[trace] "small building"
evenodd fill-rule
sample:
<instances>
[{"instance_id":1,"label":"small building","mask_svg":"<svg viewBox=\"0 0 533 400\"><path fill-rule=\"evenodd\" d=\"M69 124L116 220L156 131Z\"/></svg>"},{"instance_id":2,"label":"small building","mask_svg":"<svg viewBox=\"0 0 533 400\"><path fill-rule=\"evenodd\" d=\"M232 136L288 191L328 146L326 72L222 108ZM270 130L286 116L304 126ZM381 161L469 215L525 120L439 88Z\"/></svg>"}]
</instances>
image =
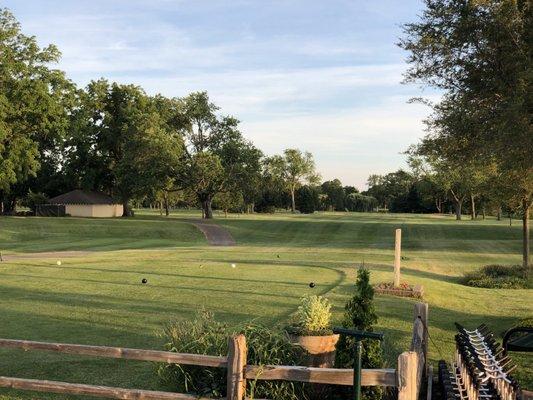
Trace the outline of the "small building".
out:
<instances>
[{"instance_id":1,"label":"small building","mask_svg":"<svg viewBox=\"0 0 533 400\"><path fill-rule=\"evenodd\" d=\"M64 207L64 214L77 217L91 217L104 218L119 217L123 215L123 204L118 204L109 196L101 192L97 192L78 190L73 190L73 191L60 195L49 200L48 204Z\"/></svg>"}]
</instances>

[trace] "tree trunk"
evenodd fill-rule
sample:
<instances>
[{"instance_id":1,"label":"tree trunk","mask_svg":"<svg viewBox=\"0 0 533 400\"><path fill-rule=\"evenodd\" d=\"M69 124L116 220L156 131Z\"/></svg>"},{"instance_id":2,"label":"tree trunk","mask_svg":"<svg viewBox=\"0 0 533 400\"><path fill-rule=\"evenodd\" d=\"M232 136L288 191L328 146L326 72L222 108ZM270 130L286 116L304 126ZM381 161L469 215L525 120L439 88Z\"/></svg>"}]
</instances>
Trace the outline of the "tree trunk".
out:
<instances>
[{"instance_id":1,"label":"tree trunk","mask_svg":"<svg viewBox=\"0 0 533 400\"><path fill-rule=\"evenodd\" d=\"M295 191L293 188L291 191L291 209L292 213L294 213L296 212L295 197Z\"/></svg>"},{"instance_id":2,"label":"tree trunk","mask_svg":"<svg viewBox=\"0 0 533 400\"><path fill-rule=\"evenodd\" d=\"M482 219L485 220L486 216L485 208L483 205L482 210Z\"/></svg>"},{"instance_id":3,"label":"tree trunk","mask_svg":"<svg viewBox=\"0 0 533 400\"><path fill-rule=\"evenodd\" d=\"M168 193L165 193L164 198L164 204L165 214L167 218L169 215L169 208Z\"/></svg>"},{"instance_id":4,"label":"tree trunk","mask_svg":"<svg viewBox=\"0 0 533 400\"><path fill-rule=\"evenodd\" d=\"M435 201L436 208L438 212L438 213L442 213L442 200L440 198L436 198Z\"/></svg>"},{"instance_id":5,"label":"tree trunk","mask_svg":"<svg viewBox=\"0 0 533 400\"><path fill-rule=\"evenodd\" d=\"M130 217L132 216L132 212L130 206L129 207L129 202L130 201L127 200L123 201L123 217Z\"/></svg>"},{"instance_id":6,"label":"tree trunk","mask_svg":"<svg viewBox=\"0 0 533 400\"><path fill-rule=\"evenodd\" d=\"M454 204L455 202L455 208L456 220L461 220L462 218L462 213L461 215L462 208L462 204L463 200L462 199L460 200L455 199Z\"/></svg>"},{"instance_id":7,"label":"tree trunk","mask_svg":"<svg viewBox=\"0 0 533 400\"><path fill-rule=\"evenodd\" d=\"M211 197L208 197L202 200L203 219L211 219L213 218L212 205L212 201Z\"/></svg>"},{"instance_id":8,"label":"tree trunk","mask_svg":"<svg viewBox=\"0 0 533 400\"><path fill-rule=\"evenodd\" d=\"M16 198L8 197L6 197L2 203L2 214L5 215L16 215L17 210L16 209Z\"/></svg>"},{"instance_id":9,"label":"tree trunk","mask_svg":"<svg viewBox=\"0 0 533 400\"><path fill-rule=\"evenodd\" d=\"M502 212L502 208L503 207L499 206L497 212L497 220L500 221L501 221Z\"/></svg>"},{"instance_id":10,"label":"tree trunk","mask_svg":"<svg viewBox=\"0 0 533 400\"><path fill-rule=\"evenodd\" d=\"M529 259L530 253L529 240L530 236L529 227L529 217L531 205L527 199L524 199L523 202L523 265L526 269L526 273L527 275L529 264L530 266Z\"/></svg>"},{"instance_id":11,"label":"tree trunk","mask_svg":"<svg viewBox=\"0 0 533 400\"><path fill-rule=\"evenodd\" d=\"M470 196L471 206L471 220L475 220L476 218L475 198L475 197L472 193Z\"/></svg>"},{"instance_id":12,"label":"tree trunk","mask_svg":"<svg viewBox=\"0 0 533 400\"><path fill-rule=\"evenodd\" d=\"M161 217L163 213L163 208L162 203L163 202L159 201L159 213Z\"/></svg>"}]
</instances>

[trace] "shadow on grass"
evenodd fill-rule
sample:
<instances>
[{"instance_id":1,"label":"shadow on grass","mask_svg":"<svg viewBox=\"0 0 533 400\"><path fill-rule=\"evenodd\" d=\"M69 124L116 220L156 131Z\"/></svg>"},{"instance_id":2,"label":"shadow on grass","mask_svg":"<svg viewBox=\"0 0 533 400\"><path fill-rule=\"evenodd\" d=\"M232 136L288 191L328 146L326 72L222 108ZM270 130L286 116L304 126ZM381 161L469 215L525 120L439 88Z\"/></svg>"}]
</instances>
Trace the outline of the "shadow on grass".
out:
<instances>
[{"instance_id":1,"label":"shadow on grass","mask_svg":"<svg viewBox=\"0 0 533 400\"><path fill-rule=\"evenodd\" d=\"M284 298L299 298L299 296L284 294L277 294L270 292L263 292L255 290L246 291L230 289L223 289L210 287L204 288L197 286L169 285L165 285L149 283L145 285L138 283L128 283L105 280L87 279L83 278L47 277L41 275L37 275L14 273L5 274L5 276L9 276L22 277L43 280L67 282L71 282L90 283L112 285L130 287L136 287L140 290L155 290L159 289L182 290L197 292L211 292L227 294L236 294L260 296L264 296L269 298L273 297ZM225 280L237 282L241 279L223 279ZM268 281L262 281L263 284L268 284ZM234 287L240 287L237 283ZM280 282L272 282L276 284Z\"/></svg>"},{"instance_id":2,"label":"shadow on grass","mask_svg":"<svg viewBox=\"0 0 533 400\"><path fill-rule=\"evenodd\" d=\"M86 267L78 267L72 266L64 267L51 265L29 264L24 264L25 267L48 269L54 269L62 271L66 268L69 270L91 271L107 273L130 274L136 274L150 276L165 276L179 278L197 279L202 281L207 280L221 281L240 282L267 284L280 284L300 286L307 286L309 283L300 283L291 281L260 279L231 278L201 275L191 275L179 273L169 273L146 270L141 271L128 269L128 270L104 268ZM290 266L306 268L322 268L335 273L338 277L335 281L335 285L343 280L345 276L344 272L334 268L321 265L285 262L277 264L278 266ZM271 262L259 260L234 260L236 263L245 265L250 264L268 265L277 266ZM198 260L194 260L195 263L202 264ZM213 260L212 262L221 262Z\"/></svg>"}]
</instances>

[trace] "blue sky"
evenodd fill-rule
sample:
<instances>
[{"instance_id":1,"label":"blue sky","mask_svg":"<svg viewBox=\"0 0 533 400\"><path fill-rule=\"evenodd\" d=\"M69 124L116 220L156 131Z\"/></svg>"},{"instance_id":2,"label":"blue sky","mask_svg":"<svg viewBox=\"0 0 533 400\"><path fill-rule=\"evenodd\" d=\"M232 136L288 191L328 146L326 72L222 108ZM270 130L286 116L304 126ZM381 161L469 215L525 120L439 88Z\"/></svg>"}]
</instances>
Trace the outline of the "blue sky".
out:
<instances>
[{"instance_id":1,"label":"blue sky","mask_svg":"<svg viewBox=\"0 0 533 400\"><path fill-rule=\"evenodd\" d=\"M207 90L225 114L232 114L240 119L243 133L267 154L275 154L290 146L310 151L315 155L318 169L325 179L337 177L345 183L363 188L369 174L389 172L405 165L405 157L400 153L424 134L422 121L429 111L425 106L407 104L408 98L424 94L417 86L401 84L406 55L396 44L401 33L400 24L415 20L422 6L420 0L328 1L292 0L278 1L256 0L209 1L151 0L85 1L3 0L0 4L12 10L21 23L26 34L36 35L41 44L55 43L64 54L60 66L76 83L83 86L93 79L104 77L117 82L140 84L150 94L161 93L168 96L182 96L192 91Z\"/></svg>"}]
</instances>

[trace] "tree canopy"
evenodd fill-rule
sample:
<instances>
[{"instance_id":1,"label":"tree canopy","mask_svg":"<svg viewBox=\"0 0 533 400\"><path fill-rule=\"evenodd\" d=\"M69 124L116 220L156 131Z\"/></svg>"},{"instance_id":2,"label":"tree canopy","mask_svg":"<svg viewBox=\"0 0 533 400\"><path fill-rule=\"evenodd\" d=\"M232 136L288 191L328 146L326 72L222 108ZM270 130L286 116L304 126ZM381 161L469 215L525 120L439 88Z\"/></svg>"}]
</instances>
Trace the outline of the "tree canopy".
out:
<instances>
[{"instance_id":1,"label":"tree canopy","mask_svg":"<svg viewBox=\"0 0 533 400\"><path fill-rule=\"evenodd\" d=\"M60 59L60 52L53 44L44 48L39 47L36 38L24 35L19 24L11 13L5 9L0 9L0 190L3 194L2 209L8 210L14 207L12 194L17 191L16 185L20 186L31 177L35 177L40 167L57 156L58 147L68 125L68 114L73 86L61 71L50 67Z\"/></svg>"},{"instance_id":2,"label":"tree canopy","mask_svg":"<svg viewBox=\"0 0 533 400\"><path fill-rule=\"evenodd\" d=\"M439 89L443 92L442 100L433 106L433 113L427 121L429 131L420 148L422 155L428 155L427 149L436 149L439 157L460 170L463 164L482 163L495 166L501 179L492 182L506 188L500 192L506 194L507 202L519 203L523 214L524 240L523 262L526 267L529 263L529 217L533 195L533 133L531 124L532 94L532 71L531 67L533 14L531 2L523 0L497 0L475 1L447 0L425 0L425 8L419 21L405 25L403 38L400 45L409 52L409 69L406 74L406 82L416 82Z\"/></svg>"},{"instance_id":3,"label":"tree canopy","mask_svg":"<svg viewBox=\"0 0 533 400\"><path fill-rule=\"evenodd\" d=\"M272 175L287 188L291 197L291 206L292 212L296 212L296 190L304 184L317 184L320 178L315 169L315 163L312 154L308 152L303 152L297 149L286 149L282 155L271 156L267 163L267 167Z\"/></svg>"}]
</instances>

